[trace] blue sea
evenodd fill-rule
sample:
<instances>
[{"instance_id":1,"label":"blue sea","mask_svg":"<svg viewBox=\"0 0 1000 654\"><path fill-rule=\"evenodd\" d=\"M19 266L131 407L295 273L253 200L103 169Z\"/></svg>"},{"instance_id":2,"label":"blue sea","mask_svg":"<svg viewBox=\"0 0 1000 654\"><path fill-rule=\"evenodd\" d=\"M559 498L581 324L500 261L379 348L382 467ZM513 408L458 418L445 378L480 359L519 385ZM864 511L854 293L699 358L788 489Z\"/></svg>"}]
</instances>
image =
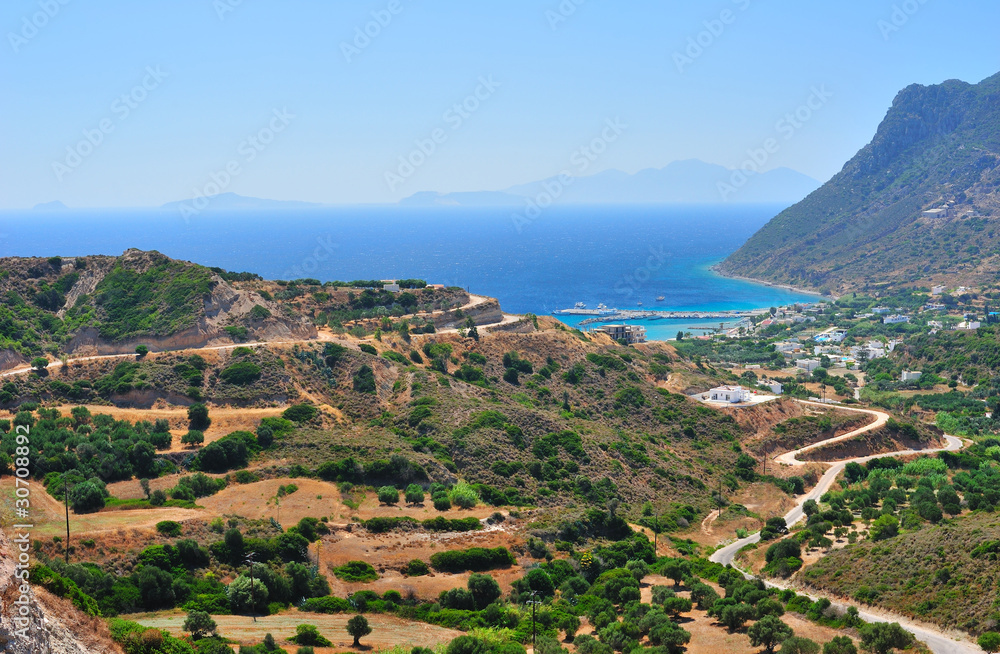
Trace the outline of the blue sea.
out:
<instances>
[{"instance_id":1,"label":"blue sea","mask_svg":"<svg viewBox=\"0 0 1000 654\"><path fill-rule=\"evenodd\" d=\"M582 302L592 308L602 302L609 307L678 310L750 309L813 300L811 296L716 275L709 268L734 250L784 207L775 205L565 206L547 208L531 222L513 221L510 208L416 208L368 206L276 211L205 212L186 220L178 212L161 210L70 210L62 212L0 211L0 256L116 255L128 248L154 249L172 257L237 271L250 271L272 279L316 278L322 280L413 278L468 288L471 292L496 297L507 312L544 314ZM644 321L651 339L667 339L697 324L686 321ZM576 324L581 318L564 317L565 322Z\"/></svg>"}]
</instances>

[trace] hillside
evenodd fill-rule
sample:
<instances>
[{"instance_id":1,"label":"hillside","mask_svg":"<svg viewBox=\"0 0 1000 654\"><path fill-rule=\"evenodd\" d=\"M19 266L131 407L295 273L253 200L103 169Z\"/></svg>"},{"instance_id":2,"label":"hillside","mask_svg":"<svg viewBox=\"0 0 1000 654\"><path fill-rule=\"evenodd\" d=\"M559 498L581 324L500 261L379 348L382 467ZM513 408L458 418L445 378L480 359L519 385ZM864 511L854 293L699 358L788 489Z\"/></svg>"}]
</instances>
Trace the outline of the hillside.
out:
<instances>
[{"instance_id":1,"label":"hillside","mask_svg":"<svg viewBox=\"0 0 1000 654\"><path fill-rule=\"evenodd\" d=\"M108 323L107 348L157 331L167 338L211 321L216 291L253 299L252 320L282 319L311 326L316 337L253 342L252 321L222 322L222 343L89 358L6 371L0 393L0 490L14 492L14 469L30 459L33 578L40 598L68 629L118 643L127 652L198 654L226 650L220 639L188 636L187 618L212 619L218 630L248 651L268 635L290 652L303 625L315 625L343 651L349 613L365 614L375 630L362 646L384 649L500 638L505 649L477 648L472 651L523 654L534 627L525 602L532 590L539 599L538 636L593 649L592 636L622 652L674 638L698 651L755 652L744 623L789 610L788 625L819 640L858 637L863 627L823 613L827 607L787 593L766 592L700 557L730 537L783 513L819 478L819 467L761 466L760 453L841 433L860 423L848 412L786 401L744 410L710 408L683 393L731 379L734 373L682 357L670 343L623 346L603 334L576 331L550 317L504 315L496 300L406 279L395 294L374 282L267 281L129 250L122 261L16 260L5 280L15 294L54 290L64 297L45 311L36 303L19 316L51 316L48 335L58 334L60 305L85 306L86 326L97 333ZM64 274L93 273L91 294L129 300L124 312L69 299L84 275L57 287ZM707 613L715 601L714 587L744 598L740 614ZM158 283L146 288L139 281L152 271ZM257 557L250 577L245 556Z\"/></svg>"},{"instance_id":2,"label":"hillside","mask_svg":"<svg viewBox=\"0 0 1000 654\"><path fill-rule=\"evenodd\" d=\"M253 291L238 289L221 276L226 272L171 259L159 253L131 249L117 257L100 255L68 258L54 257L0 258L0 368L6 368L42 354L107 354L132 352L139 342L154 350L196 347L221 342L233 343L235 337L261 339L315 337L315 327L296 316L282 315L277 305Z\"/></svg>"},{"instance_id":3,"label":"hillside","mask_svg":"<svg viewBox=\"0 0 1000 654\"><path fill-rule=\"evenodd\" d=\"M1000 213L1000 73L975 85L953 80L932 86L912 85L899 92L871 142L861 150L833 178L802 201L779 214L719 266L721 273L840 293L885 284L943 281L973 283L993 280L1000 258L1000 232L993 223ZM950 207L946 217L923 217L924 210Z\"/></svg>"}]
</instances>

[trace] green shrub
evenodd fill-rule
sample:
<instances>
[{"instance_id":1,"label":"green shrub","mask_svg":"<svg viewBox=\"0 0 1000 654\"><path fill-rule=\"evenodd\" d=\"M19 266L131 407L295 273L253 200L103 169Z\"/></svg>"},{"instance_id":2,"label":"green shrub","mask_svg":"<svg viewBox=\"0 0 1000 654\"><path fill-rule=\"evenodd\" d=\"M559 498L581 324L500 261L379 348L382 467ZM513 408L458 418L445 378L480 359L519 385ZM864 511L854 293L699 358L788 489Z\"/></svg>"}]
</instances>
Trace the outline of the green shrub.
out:
<instances>
[{"instance_id":1,"label":"green shrub","mask_svg":"<svg viewBox=\"0 0 1000 654\"><path fill-rule=\"evenodd\" d=\"M320 634L314 625L304 624L296 626L296 635L289 640L299 645L326 647L332 646L332 642Z\"/></svg>"},{"instance_id":2,"label":"green shrub","mask_svg":"<svg viewBox=\"0 0 1000 654\"><path fill-rule=\"evenodd\" d=\"M429 574L430 570L426 563L419 559L413 559L408 563L404 573L408 576L421 576Z\"/></svg>"},{"instance_id":3,"label":"green shrub","mask_svg":"<svg viewBox=\"0 0 1000 654\"><path fill-rule=\"evenodd\" d=\"M459 572L470 571L479 572L499 568L509 567L516 563L516 559L512 553L504 547L498 547L490 549L474 547L462 550L453 550L435 553L431 558L431 564L436 570L451 572Z\"/></svg>"},{"instance_id":4,"label":"green shrub","mask_svg":"<svg viewBox=\"0 0 1000 654\"><path fill-rule=\"evenodd\" d=\"M314 407L308 404L297 404L291 406L283 411L282 416L284 419L301 423L310 421L318 415L318 410Z\"/></svg>"},{"instance_id":5,"label":"green shrub","mask_svg":"<svg viewBox=\"0 0 1000 654\"><path fill-rule=\"evenodd\" d=\"M235 385L248 385L258 380L261 376L261 368L256 364L250 361L239 361L228 366L219 373L220 378L226 382Z\"/></svg>"},{"instance_id":6,"label":"green shrub","mask_svg":"<svg viewBox=\"0 0 1000 654\"><path fill-rule=\"evenodd\" d=\"M333 569L333 573L341 580L351 582L368 582L378 580L378 575L374 568L368 563L361 561L350 561L346 564Z\"/></svg>"},{"instance_id":7,"label":"green shrub","mask_svg":"<svg viewBox=\"0 0 1000 654\"><path fill-rule=\"evenodd\" d=\"M399 492L394 486L384 486L378 489L378 499L380 503L388 505L394 505L398 503L399 499Z\"/></svg>"},{"instance_id":8,"label":"green shrub","mask_svg":"<svg viewBox=\"0 0 1000 654\"><path fill-rule=\"evenodd\" d=\"M362 365L359 369L353 376L352 380L353 388L356 392L370 394L376 394L376 382L372 368L367 365Z\"/></svg>"},{"instance_id":9,"label":"green shrub","mask_svg":"<svg viewBox=\"0 0 1000 654\"><path fill-rule=\"evenodd\" d=\"M163 535L170 537L176 537L180 535L182 530L180 523L168 520L159 522L156 525L156 530Z\"/></svg>"},{"instance_id":10,"label":"green shrub","mask_svg":"<svg viewBox=\"0 0 1000 654\"><path fill-rule=\"evenodd\" d=\"M469 509L475 507L479 502L479 495L470 485L464 482L460 482L453 487L449 495L451 502L457 506L464 509Z\"/></svg>"}]
</instances>

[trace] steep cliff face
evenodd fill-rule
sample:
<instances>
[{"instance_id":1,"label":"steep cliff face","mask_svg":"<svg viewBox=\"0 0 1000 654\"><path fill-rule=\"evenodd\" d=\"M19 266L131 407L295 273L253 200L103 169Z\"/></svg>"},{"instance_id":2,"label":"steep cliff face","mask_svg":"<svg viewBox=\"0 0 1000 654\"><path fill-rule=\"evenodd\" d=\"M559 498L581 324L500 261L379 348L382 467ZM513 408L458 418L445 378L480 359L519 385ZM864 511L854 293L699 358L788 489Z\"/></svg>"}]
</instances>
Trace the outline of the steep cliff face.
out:
<instances>
[{"instance_id":1,"label":"steep cliff face","mask_svg":"<svg viewBox=\"0 0 1000 654\"><path fill-rule=\"evenodd\" d=\"M1000 74L974 85L952 80L933 86L910 85L898 94L871 142L859 151L838 174L803 201L782 212L718 267L723 273L834 291L861 290L878 283L925 282L957 276L972 282L988 278L1000 259L1000 233L992 223L1000 214ZM922 213L932 207L946 210L931 218Z\"/></svg>"}]
</instances>

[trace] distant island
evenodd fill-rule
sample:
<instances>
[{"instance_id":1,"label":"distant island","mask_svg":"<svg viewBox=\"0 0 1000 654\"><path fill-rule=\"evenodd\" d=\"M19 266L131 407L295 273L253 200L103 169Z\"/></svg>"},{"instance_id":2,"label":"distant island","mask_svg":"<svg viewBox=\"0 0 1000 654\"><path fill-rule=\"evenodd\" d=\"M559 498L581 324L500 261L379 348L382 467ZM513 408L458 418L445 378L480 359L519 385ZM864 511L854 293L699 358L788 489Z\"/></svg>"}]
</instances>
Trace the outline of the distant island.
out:
<instances>
[{"instance_id":1,"label":"distant island","mask_svg":"<svg viewBox=\"0 0 1000 654\"><path fill-rule=\"evenodd\" d=\"M41 203L35 205L32 209L34 211L64 211L69 209L62 201L52 201L51 202Z\"/></svg>"},{"instance_id":2,"label":"distant island","mask_svg":"<svg viewBox=\"0 0 1000 654\"><path fill-rule=\"evenodd\" d=\"M240 195L231 192L227 192L205 198L207 202L204 209L198 208L199 211L227 210L272 210L318 208L324 204L308 202L265 199ZM196 201L190 199L171 202L161 205L160 209L171 210L180 210L185 206L191 207Z\"/></svg>"}]
</instances>

